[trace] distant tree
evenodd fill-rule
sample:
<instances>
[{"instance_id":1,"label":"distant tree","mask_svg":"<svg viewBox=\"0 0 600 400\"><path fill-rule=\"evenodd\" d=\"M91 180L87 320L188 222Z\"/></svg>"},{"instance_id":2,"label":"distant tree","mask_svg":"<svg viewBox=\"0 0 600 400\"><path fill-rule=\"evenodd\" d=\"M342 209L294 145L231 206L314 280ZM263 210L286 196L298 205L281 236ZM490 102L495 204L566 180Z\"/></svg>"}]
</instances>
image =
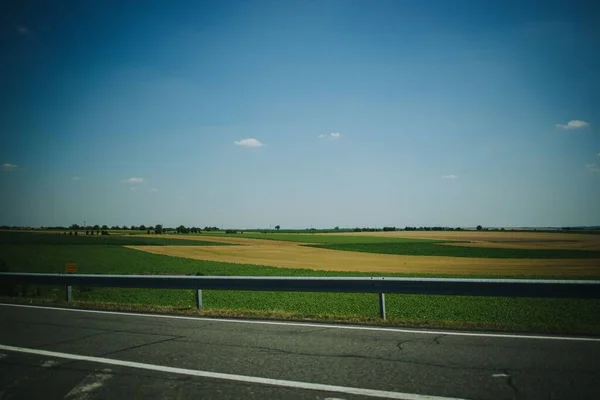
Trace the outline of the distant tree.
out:
<instances>
[{"instance_id":1,"label":"distant tree","mask_svg":"<svg viewBox=\"0 0 600 400\"><path fill-rule=\"evenodd\" d=\"M157 224L154 229L156 235L157 234L161 234L163 232L163 228L161 224Z\"/></svg>"},{"instance_id":2,"label":"distant tree","mask_svg":"<svg viewBox=\"0 0 600 400\"><path fill-rule=\"evenodd\" d=\"M118 226L113 226L112 225L111 230L120 230L120 227Z\"/></svg>"},{"instance_id":3,"label":"distant tree","mask_svg":"<svg viewBox=\"0 0 600 400\"><path fill-rule=\"evenodd\" d=\"M146 230L146 226L142 224L143 225L140 225L138 229L141 230Z\"/></svg>"},{"instance_id":4,"label":"distant tree","mask_svg":"<svg viewBox=\"0 0 600 400\"><path fill-rule=\"evenodd\" d=\"M480 231L484 228L480 225L479 225L475 228L479 231Z\"/></svg>"},{"instance_id":5,"label":"distant tree","mask_svg":"<svg viewBox=\"0 0 600 400\"><path fill-rule=\"evenodd\" d=\"M275 228L278 232L280 229L280 225L276 225Z\"/></svg>"},{"instance_id":6,"label":"distant tree","mask_svg":"<svg viewBox=\"0 0 600 400\"><path fill-rule=\"evenodd\" d=\"M137 230L138 228L134 225L132 225L130 229L131 230Z\"/></svg>"},{"instance_id":7,"label":"distant tree","mask_svg":"<svg viewBox=\"0 0 600 400\"><path fill-rule=\"evenodd\" d=\"M100 228L103 230L108 230L109 229L107 225L104 225Z\"/></svg>"},{"instance_id":8,"label":"distant tree","mask_svg":"<svg viewBox=\"0 0 600 400\"><path fill-rule=\"evenodd\" d=\"M80 226L76 224L72 224L74 225L71 225L69 229L73 230L77 230L80 229Z\"/></svg>"},{"instance_id":9,"label":"distant tree","mask_svg":"<svg viewBox=\"0 0 600 400\"><path fill-rule=\"evenodd\" d=\"M339 230L340 229L339 226L337 226L333 229L335 230Z\"/></svg>"},{"instance_id":10,"label":"distant tree","mask_svg":"<svg viewBox=\"0 0 600 400\"><path fill-rule=\"evenodd\" d=\"M99 230L100 228L100 226L98 225L94 225L92 229L95 230Z\"/></svg>"}]
</instances>

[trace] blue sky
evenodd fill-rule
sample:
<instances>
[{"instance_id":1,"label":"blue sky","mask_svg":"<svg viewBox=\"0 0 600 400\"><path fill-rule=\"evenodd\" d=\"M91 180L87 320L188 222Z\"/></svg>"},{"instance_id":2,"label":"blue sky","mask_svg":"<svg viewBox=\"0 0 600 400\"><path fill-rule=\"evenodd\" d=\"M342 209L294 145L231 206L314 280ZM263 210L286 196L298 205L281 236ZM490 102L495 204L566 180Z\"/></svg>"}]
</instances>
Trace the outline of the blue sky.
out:
<instances>
[{"instance_id":1,"label":"blue sky","mask_svg":"<svg viewBox=\"0 0 600 400\"><path fill-rule=\"evenodd\" d=\"M385 1L60 1L20 1L2 5L0 77L0 225L139 224L218 226L246 228L280 224L282 228L427 225L458 226L539 226L600 225L600 27L597 23L600 8L591 2Z\"/></svg>"}]
</instances>

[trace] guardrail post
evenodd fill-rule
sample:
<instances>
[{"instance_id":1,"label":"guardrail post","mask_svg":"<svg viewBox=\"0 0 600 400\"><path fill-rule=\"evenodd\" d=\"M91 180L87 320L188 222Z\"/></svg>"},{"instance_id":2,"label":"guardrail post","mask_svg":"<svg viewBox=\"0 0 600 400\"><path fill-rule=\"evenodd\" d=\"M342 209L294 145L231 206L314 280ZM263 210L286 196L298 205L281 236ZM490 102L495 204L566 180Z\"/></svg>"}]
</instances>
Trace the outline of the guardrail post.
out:
<instances>
[{"instance_id":1,"label":"guardrail post","mask_svg":"<svg viewBox=\"0 0 600 400\"><path fill-rule=\"evenodd\" d=\"M66 288L66 300L67 302L71 302L72 300L72 287L71 285L67 285Z\"/></svg>"},{"instance_id":2,"label":"guardrail post","mask_svg":"<svg viewBox=\"0 0 600 400\"><path fill-rule=\"evenodd\" d=\"M196 298L196 307L199 311L202 307L202 289L197 289Z\"/></svg>"},{"instance_id":3,"label":"guardrail post","mask_svg":"<svg viewBox=\"0 0 600 400\"><path fill-rule=\"evenodd\" d=\"M385 293L379 293L379 314L381 319L385 320L386 318L385 298Z\"/></svg>"}]
</instances>

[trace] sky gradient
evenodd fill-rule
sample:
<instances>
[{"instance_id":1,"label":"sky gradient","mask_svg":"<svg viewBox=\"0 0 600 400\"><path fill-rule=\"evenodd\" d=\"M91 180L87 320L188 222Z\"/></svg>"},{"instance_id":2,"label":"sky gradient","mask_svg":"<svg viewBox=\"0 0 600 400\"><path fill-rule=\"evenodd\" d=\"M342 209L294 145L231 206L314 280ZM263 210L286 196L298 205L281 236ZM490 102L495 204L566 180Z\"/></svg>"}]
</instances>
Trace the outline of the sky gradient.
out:
<instances>
[{"instance_id":1,"label":"sky gradient","mask_svg":"<svg viewBox=\"0 0 600 400\"><path fill-rule=\"evenodd\" d=\"M147 224L257 228L280 224L282 228L380 226L555 226L600 225L600 7L589 1L238 1L18 1L1 4L0 123L0 225L47 226L78 224L136 225Z\"/></svg>"}]
</instances>

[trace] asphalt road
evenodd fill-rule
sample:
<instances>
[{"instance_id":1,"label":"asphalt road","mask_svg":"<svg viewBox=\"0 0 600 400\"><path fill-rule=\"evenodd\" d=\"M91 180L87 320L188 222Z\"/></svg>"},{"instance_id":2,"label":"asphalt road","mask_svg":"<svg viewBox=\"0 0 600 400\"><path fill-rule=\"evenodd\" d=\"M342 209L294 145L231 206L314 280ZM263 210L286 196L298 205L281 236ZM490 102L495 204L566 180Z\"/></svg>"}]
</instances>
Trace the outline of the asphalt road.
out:
<instances>
[{"instance_id":1,"label":"asphalt road","mask_svg":"<svg viewBox=\"0 0 600 400\"><path fill-rule=\"evenodd\" d=\"M422 400L429 397L475 399L600 399L600 339L583 339L455 332L440 332L327 325L215 319L53 309L38 307L0 305L0 399L180 399L204 398L217 399L358 399L391 398Z\"/></svg>"}]
</instances>

